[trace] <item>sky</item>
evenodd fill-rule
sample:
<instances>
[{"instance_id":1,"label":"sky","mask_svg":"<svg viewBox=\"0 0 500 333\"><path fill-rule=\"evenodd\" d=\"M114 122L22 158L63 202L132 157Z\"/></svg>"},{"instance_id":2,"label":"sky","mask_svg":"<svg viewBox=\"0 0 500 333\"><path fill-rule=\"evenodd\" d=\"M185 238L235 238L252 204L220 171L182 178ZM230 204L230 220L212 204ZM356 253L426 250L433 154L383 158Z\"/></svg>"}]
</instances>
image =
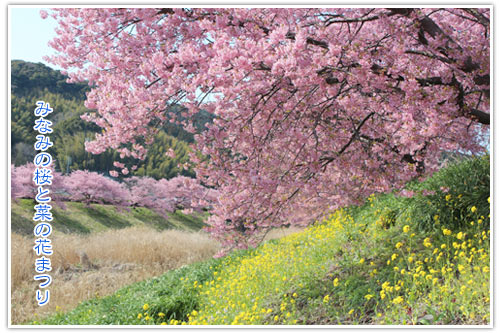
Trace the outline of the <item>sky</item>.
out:
<instances>
[{"instance_id":1,"label":"sky","mask_svg":"<svg viewBox=\"0 0 500 333\"><path fill-rule=\"evenodd\" d=\"M54 54L53 50L48 46L48 42L56 36L54 29L57 25L56 21L50 16L45 20L40 17L39 12L42 8L19 8L11 7L10 34L10 54L11 60L23 60L33 62L41 62L55 69L61 69L56 66L49 63L43 60L43 56Z\"/></svg>"}]
</instances>

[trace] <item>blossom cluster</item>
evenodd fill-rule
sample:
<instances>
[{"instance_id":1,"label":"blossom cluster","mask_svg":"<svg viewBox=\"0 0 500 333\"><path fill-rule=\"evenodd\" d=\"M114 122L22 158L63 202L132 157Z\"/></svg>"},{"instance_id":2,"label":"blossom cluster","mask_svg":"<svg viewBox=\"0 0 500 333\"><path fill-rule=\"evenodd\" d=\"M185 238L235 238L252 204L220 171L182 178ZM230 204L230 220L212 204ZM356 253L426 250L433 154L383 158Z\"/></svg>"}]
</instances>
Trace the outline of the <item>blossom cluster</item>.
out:
<instances>
[{"instance_id":1,"label":"blossom cluster","mask_svg":"<svg viewBox=\"0 0 500 333\"><path fill-rule=\"evenodd\" d=\"M204 157L195 170L201 181L220 190L221 195L210 221L212 231L228 248L251 245L260 231L290 223L309 223L296 217L298 211L304 216L359 203L371 193L402 188L407 181L436 170L444 151L482 152L481 139L490 132L490 8L82 8L57 8L49 14L59 21L58 35L50 44L57 52L47 60L67 70L72 81L87 81L92 88L87 97L86 106L96 111L82 117L104 129L85 147L94 154L113 148L125 156L144 158L148 143L159 126L169 121L183 124L187 130L195 130L189 118L203 109L215 116L214 122L196 138L198 150ZM182 103L187 109L181 120L168 112L167 103Z\"/></svg>"}]
</instances>

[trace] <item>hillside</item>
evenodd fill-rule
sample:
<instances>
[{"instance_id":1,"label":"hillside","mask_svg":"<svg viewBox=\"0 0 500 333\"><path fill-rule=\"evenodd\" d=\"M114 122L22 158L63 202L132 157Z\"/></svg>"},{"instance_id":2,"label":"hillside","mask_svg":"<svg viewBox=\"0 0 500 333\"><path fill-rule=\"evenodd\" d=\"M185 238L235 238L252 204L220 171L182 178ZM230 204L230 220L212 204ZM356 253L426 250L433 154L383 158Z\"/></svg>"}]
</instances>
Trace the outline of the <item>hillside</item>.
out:
<instances>
[{"instance_id":1,"label":"hillside","mask_svg":"<svg viewBox=\"0 0 500 333\"><path fill-rule=\"evenodd\" d=\"M33 160L34 155L33 144L36 135L32 128L35 118L33 111L36 106L36 101L42 100L48 102L55 111L49 116L49 120L53 122L54 133L50 136L54 144L51 152L56 160L56 169L64 173L84 169L105 174L114 169L113 162L119 160L129 165L137 164L138 168L130 175L149 176L156 179L171 178L179 174L194 177L194 171L179 169L177 164L183 164L188 160L189 144L194 142L193 134L186 132L179 125L168 123L163 124L155 138L154 143L148 147L149 151L147 158L143 161L128 159L120 160L117 152L110 150L98 155L93 155L85 151L84 147L85 141L92 140L102 129L94 124L83 121L79 116L90 111L84 105L86 94L90 89L85 83L66 83L67 77L45 65L41 63L32 63L19 60L12 60L11 65L11 99L12 103L11 124L11 135L12 161L17 167ZM200 131L204 129L206 123L211 121L212 117L207 112L201 112L195 119L195 126ZM180 115L185 109L179 105L170 105L168 111ZM171 147L175 152L177 157L171 158L164 155Z\"/></svg>"},{"instance_id":2,"label":"hillside","mask_svg":"<svg viewBox=\"0 0 500 333\"><path fill-rule=\"evenodd\" d=\"M99 204L94 204L88 206L80 202L62 202L58 205L57 203L53 205L52 213L55 221L57 221L53 224L55 233L66 233L89 234L95 232L100 232L115 229L121 229L131 227L146 227L159 231L171 229L190 231L198 231L205 226L204 221L205 215L194 212L192 215L186 215L179 211L173 213L167 212L163 216L147 208L143 207L122 208L111 205ZM33 211L33 207L36 203L30 199L19 199L12 202L11 215L11 228L12 232L24 235L33 235L33 223L32 219Z\"/></svg>"},{"instance_id":3,"label":"hillside","mask_svg":"<svg viewBox=\"0 0 500 333\"><path fill-rule=\"evenodd\" d=\"M155 278L128 286L107 297L98 297L82 303L72 311L59 313L29 323L52 325L132 324L137 325L196 324L200 325L227 324L305 325L394 324L446 324L486 325L490 323L490 201L489 156L475 159L469 159L441 170L426 181L409 184L407 189L414 195L378 194L371 195L364 205L337 210L305 230L264 244L254 249L235 252L224 258L214 259L180 268Z\"/></svg>"}]
</instances>

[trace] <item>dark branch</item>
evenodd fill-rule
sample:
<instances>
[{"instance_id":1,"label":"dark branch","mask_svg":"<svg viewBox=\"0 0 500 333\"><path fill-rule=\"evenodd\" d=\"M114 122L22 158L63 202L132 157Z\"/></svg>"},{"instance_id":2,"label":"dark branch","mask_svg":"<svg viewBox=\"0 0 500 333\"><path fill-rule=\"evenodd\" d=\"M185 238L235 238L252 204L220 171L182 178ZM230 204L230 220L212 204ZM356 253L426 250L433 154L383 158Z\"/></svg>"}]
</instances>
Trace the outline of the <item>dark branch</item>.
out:
<instances>
[{"instance_id":1,"label":"dark branch","mask_svg":"<svg viewBox=\"0 0 500 333\"><path fill-rule=\"evenodd\" d=\"M375 113L376 112L371 112L359 123L354 132L351 136L349 141L335 154L335 156L324 157L320 158L320 163L321 161L323 163L322 168L326 167L329 163L333 161L339 156L344 153L347 148L353 143L355 139L359 138L359 133L362 127Z\"/></svg>"},{"instance_id":2,"label":"dark branch","mask_svg":"<svg viewBox=\"0 0 500 333\"><path fill-rule=\"evenodd\" d=\"M319 41L309 37L306 40L307 44L318 46L325 49L329 49L328 45L329 44L323 41ZM286 35L287 40L288 39L295 40L296 33L292 32L288 32Z\"/></svg>"},{"instance_id":3,"label":"dark branch","mask_svg":"<svg viewBox=\"0 0 500 333\"><path fill-rule=\"evenodd\" d=\"M485 16L478 12L477 9L473 8L463 8L462 10L475 17L483 26L488 27L489 27L490 23L490 19L485 17Z\"/></svg>"},{"instance_id":4,"label":"dark branch","mask_svg":"<svg viewBox=\"0 0 500 333\"><path fill-rule=\"evenodd\" d=\"M473 108L469 108L469 112L479 123L487 125L490 125L490 114Z\"/></svg>"}]
</instances>

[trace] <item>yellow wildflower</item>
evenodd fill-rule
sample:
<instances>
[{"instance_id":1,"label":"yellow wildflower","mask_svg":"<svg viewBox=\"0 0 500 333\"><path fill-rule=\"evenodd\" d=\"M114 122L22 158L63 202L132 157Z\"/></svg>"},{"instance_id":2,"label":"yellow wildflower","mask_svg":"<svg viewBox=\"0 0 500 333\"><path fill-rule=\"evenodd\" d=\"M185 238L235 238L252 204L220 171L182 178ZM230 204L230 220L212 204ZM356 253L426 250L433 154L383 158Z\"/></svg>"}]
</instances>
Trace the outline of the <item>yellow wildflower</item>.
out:
<instances>
[{"instance_id":1,"label":"yellow wildflower","mask_svg":"<svg viewBox=\"0 0 500 333\"><path fill-rule=\"evenodd\" d=\"M399 297L394 298L392 302L395 304L399 304L403 302L403 298L401 296L397 296Z\"/></svg>"}]
</instances>

